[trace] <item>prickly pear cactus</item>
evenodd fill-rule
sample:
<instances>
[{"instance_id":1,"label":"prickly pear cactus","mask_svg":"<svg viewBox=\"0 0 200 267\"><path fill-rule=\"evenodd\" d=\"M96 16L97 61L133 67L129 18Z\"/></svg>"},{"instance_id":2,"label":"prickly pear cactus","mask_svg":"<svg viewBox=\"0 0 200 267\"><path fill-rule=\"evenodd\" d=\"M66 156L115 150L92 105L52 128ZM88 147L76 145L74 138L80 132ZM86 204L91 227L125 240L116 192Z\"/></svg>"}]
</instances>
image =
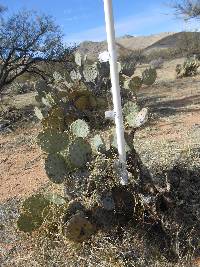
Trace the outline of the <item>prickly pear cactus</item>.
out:
<instances>
[{"instance_id":1,"label":"prickly pear cactus","mask_svg":"<svg viewBox=\"0 0 200 267\"><path fill-rule=\"evenodd\" d=\"M124 105L123 110L123 114L125 117L132 113L138 113L140 109L137 103L135 102L129 101Z\"/></svg>"},{"instance_id":2,"label":"prickly pear cactus","mask_svg":"<svg viewBox=\"0 0 200 267\"><path fill-rule=\"evenodd\" d=\"M91 145L94 152L96 152L105 153L106 149L106 145L103 139L100 135L95 135L91 140Z\"/></svg>"},{"instance_id":3,"label":"prickly pear cactus","mask_svg":"<svg viewBox=\"0 0 200 267\"><path fill-rule=\"evenodd\" d=\"M150 86L151 85L154 83L157 77L157 73L155 69L151 68L149 68L145 70L144 71L142 74L142 80L143 84Z\"/></svg>"},{"instance_id":4,"label":"prickly pear cactus","mask_svg":"<svg viewBox=\"0 0 200 267\"><path fill-rule=\"evenodd\" d=\"M48 213L48 208L50 204L50 203L43 195L39 194L30 197L24 201L22 208L22 212L19 218L18 217L17 225L19 229L20 230L24 232L30 233L35 230L39 228L42 224L44 220Z\"/></svg>"},{"instance_id":5,"label":"prickly pear cactus","mask_svg":"<svg viewBox=\"0 0 200 267\"><path fill-rule=\"evenodd\" d=\"M42 120L44 118L44 114L42 110L37 107L35 107L34 110L34 112L36 116L39 120Z\"/></svg>"},{"instance_id":6,"label":"prickly pear cactus","mask_svg":"<svg viewBox=\"0 0 200 267\"><path fill-rule=\"evenodd\" d=\"M129 88L134 91L134 92L139 90L141 88L142 84L142 79L138 76L136 76L132 78L129 83Z\"/></svg>"},{"instance_id":7,"label":"prickly pear cactus","mask_svg":"<svg viewBox=\"0 0 200 267\"><path fill-rule=\"evenodd\" d=\"M200 64L199 60L192 58L190 58L186 60L183 64L183 65L178 64L176 67L176 70L177 78L188 77L195 76L197 73L198 67L199 69Z\"/></svg>"},{"instance_id":8,"label":"prickly pear cactus","mask_svg":"<svg viewBox=\"0 0 200 267\"><path fill-rule=\"evenodd\" d=\"M68 220L64 227L64 235L69 239L76 242L82 242L88 240L95 231L95 227L90 222L83 213L79 212L71 217L72 218Z\"/></svg>"},{"instance_id":9,"label":"prickly pear cactus","mask_svg":"<svg viewBox=\"0 0 200 267\"><path fill-rule=\"evenodd\" d=\"M77 65L77 66L81 67L83 62L83 59L80 53L78 52L76 52L74 56L75 60L75 62Z\"/></svg>"},{"instance_id":10,"label":"prickly pear cactus","mask_svg":"<svg viewBox=\"0 0 200 267\"><path fill-rule=\"evenodd\" d=\"M111 99L110 90L111 86L110 81L110 76L109 63L105 62L89 63L88 60L84 60L80 54L76 53L74 57L75 62L68 72L70 81L64 81L64 76L60 77L57 73L54 73L54 82L52 86L41 83L42 89L37 88L39 105L36 111L38 118L40 118L43 129L39 134L37 139L37 143L45 153L45 170L47 175L51 182L58 184L63 184L64 190L65 198L52 194L48 194L45 199L44 206L38 197L36 206L33 200L24 202L23 211L18 221L18 225L19 229L29 233L48 224L48 220L52 217L53 213L49 213L51 209L52 205L57 209L66 207L62 219L63 232L67 238L76 242L82 242L88 239L95 231L95 227L92 223L94 218L97 225L101 225L101 215L102 213L104 224L107 219L107 215L111 216L108 222L112 221L116 209L120 210L118 201L113 193L113 188L120 186L121 168L118 159L116 136L113 132L110 124L104 124L104 114L108 107L108 103ZM125 133L128 134L131 130L141 126L147 121L147 109L140 110L133 93L139 89L144 80L137 76L132 78L135 70L135 63L124 63L119 70L121 79L122 92L125 96L129 95L129 98L124 97L123 115L126 123ZM126 152L134 158L133 139L126 137ZM51 233L57 228L56 216L54 223L49 224ZM145 73L145 80L152 80L151 74ZM128 168L128 174L131 178L136 172L130 174L132 168ZM97 131L101 125L103 130L101 136ZM126 103L126 99L133 99L134 96L135 101L130 101ZM72 200L67 207L66 206L66 200ZM123 87L126 81L128 85L127 90ZM125 209L126 205L122 207Z\"/></svg>"},{"instance_id":11,"label":"prickly pear cactus","mask_svg":"<svg viewBox=\"0 0 200 267\"><path fill-rule=\"evenodd\" d=\"M30 233L40 228L43 222L43 218L41 217L34 217L30 214L24 213L22 213L18 219L17 222L17 226L19 230L24 232L26 233Z\"/></svg>"},{"instance_id":12,"label":"prickly pear cactus","mask_svg":"<svg viewBox=\"0 0 200 267\"><path fill-rule=\"evenodd\" d=\"M86 83L87 82L95 83L95 81L98 75L97 67L96 64L92 64L94 65L86 65L84 66L83 75L85 79Z\"/></svg>"},{"instance_id":13,"label":"prickly pear cactus","mask_svg":"<svg viewBox=\"0 0 200 267\"><path fill-rule=\"evenodd\" d=\"M70 169L67 165L62 155L58 154L49 154L46 160L45 161L45 168L47 175L52 182L58 184L60 184L64 182L70 171Z\"/></svg>"},{"instance_id":14,"label":"prickly pear cactus","mask_svg":"<svg viewBox=\"0 0 200 267\"><path fill-rule=\"evenodd\" d=\"M72 80L73 81L80 81L82 78L82 76L79 70L73 70L70 72L70 76Z\"/></svg>"},{"instance_id":15,"label":"prickly pear cactus","mask_svg":"<svg viewBox=\"0 0 200 267\"><path fill-rule=\"evenodd\" d=\"M133 62L130 62L122 64L121 68L121 72L122 74L127 76L130 77L134 74L135 70L135 63Z\"/></svg>"},{"instance_id":16,"label":"prickly pear cactus","mask_svg":"<svg viewBox=\"0 0 200 267\"><path fill-rule=\"evenodd\" d=\"M74 136L79 137L86 138L88 135L90 131L89 128L88 124L84 121L79 119L77 120L71 124L70 129L72 133Z\"/></svg>"},{"instance_id":17,"label":"prickly pear cactus","mask_svg":"<svg viewBox=\"0 0 200 267\"><path fill-rule=\"evenodd\" d=\"M42 123L44 131L47 130L52 130L60 132L63 132L65 128L65 124L64 109L60 107L55 107L50 109L48 116L42 119L41 123Z\"/></svg>"},{"instance_id":18,"label":"prickly pear cactus","mask_svg":"<svg viewBox=\"0 0 200 267\"><path fill-rule=\"evenodd\" d=\"M80 168L85 166L86 164L90 159L92 154L92 150L90 144L83 139L84 138L78 137L80 138L77 138L73 141L72 142L69 147L69 160L71 165L75 168Z\"/></svg>"},{"instance_id":19,"label":"prickly pear cactus","mask_svg":"<svg viewBox=\"0 0 200 267\"><path fill-rule=\"evenodd\" d=\"M45 130L38 134L37 141L38 144L44 152L52 154L63 150L68 147L69 143L69 136L67 132L58 132L54 130Z\"/></svg>"},{"instance_id":20,"label":"prickly pear cactus","mask_svg":"<svg viewBox=\"0 0 200 267\"><path fill-rule=\"evenodd\" d=\"M88 97L86 96L82 96L75 101L75 106L78 110L82 111L87 110L90 108L90 102Z\"/></svg>"}]
</instances>

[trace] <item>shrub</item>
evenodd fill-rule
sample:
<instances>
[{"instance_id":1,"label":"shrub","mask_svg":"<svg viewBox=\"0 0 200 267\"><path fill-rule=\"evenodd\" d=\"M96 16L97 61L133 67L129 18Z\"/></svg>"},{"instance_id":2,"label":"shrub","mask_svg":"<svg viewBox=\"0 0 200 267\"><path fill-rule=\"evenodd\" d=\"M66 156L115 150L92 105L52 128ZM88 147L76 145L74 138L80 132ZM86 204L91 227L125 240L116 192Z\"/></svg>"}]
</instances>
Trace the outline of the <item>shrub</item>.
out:
<instances>
[{"instance_id":1,"label":"shrub","mask_svg":"<svg viewBox=\"0 0 200 267\"><path fill-rule=\"evenodd\" d=\"M183 64L183 65L178 64L176 67L176 70L177 78L188 77L195 76L197 73L197 71L200 65L200 63L197 59L193 58L189 58L187 59L186 59L184 63Z\"/></svg>"},{"instance_id":2,"label":"shrub","mask_svg":"<svg viewBox=\"0 0 200 267\"><path fill-rule=\"evenodd\" d=\"M149 63L150 67L154 69L158 69L162 68L164 62L163 58L159 57L158 59L153 60Z\"/></svg>"}]
</instances>

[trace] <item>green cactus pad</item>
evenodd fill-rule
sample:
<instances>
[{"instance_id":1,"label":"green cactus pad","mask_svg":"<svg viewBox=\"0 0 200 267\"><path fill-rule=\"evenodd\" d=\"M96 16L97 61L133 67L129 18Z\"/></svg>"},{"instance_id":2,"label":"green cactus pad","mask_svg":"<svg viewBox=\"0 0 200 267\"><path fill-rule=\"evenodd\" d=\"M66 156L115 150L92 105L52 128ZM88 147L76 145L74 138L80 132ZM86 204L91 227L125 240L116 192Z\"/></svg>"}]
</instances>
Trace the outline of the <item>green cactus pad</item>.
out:
<instances>
[{"instance_id":1,"label":"green cactus pad","mask_svg":"<svg viewBox=\"0 0 200 267\"><path fill-rule=\"evenodd\" d=\"M125 117L126 121L130 128L131 127L136 128L140 127L145 124L148 120L148 110L147 108L143 108L143 109L136 113L135 112L131 113Z\"/></svg>"},{"instance_id":2,"label":"green cactus pad","mask_svg":"<svg viewBox=\"0 0 200 267\"><path fill-rule=\"evenodd\" d=\"M71 124L70 129L74 136L78 137L82 137L83 138L87 137L90 131L89 128L88 124L83 120L79 119L77 120Z\"/></svg>"},{"instance_id":3,"label":"green cactus pad","mask_svg":"<svg viewBox=\"0 0 200 267\"><path fill-rule=\"evenodd\" d=\"M139 107L137 103L135 102L129 101L124 105L123 110L123 115L126 116L127 116L131 113L136 113L136 115L139 111Z\"/></svg>"},{"instance_id":4,"label":"green cactus pad","mask_svg":"<svg viewBox=\"0 0 200 267\"><path fill-rule=\"evenodd\" d=\"M94 63L93 65L86 65L84 66L83 75L85 79L86 82L90 82L94 83L98 75L97 67Z\"/></svg>"},{"instance_id":5,"label":"green cactus pad","mask_svg":"<svg viewBox=\"0 0 200 267\"><path fill-rule=\"evenodd\" d=\"M97 65L98 72L100 76L105 77L109 77L110 75L110 66L109 62L98 62Z\"/></svg>"},{"instance_id":6,"label":"green cactus pad","mask_svg":"<svg viewBox=\"0 0 200 267\"><path fill-rule=\"evenodd\" d=\"M61 196L55 193L50 193L45 196L45 197L49 202L54 204L57 205L64 205L66 204L66 200Z\"/></svg>"},{"instance_id":7,"label":"green cactus pad","mask_svg":"<svg viewBox=\"0 0 200 267\"><path fill-rule=\"evenodd\" d=\"M58 83L64 80L63 76L58 72L56 70L53 74L53 77L56 83Z\"/></svg>"},{"instance_id":8,"label":"green cactus pad","mask_svg":"<svg viewBox=\"0 0 200 267\"><path fill-rule=\"evenodd\" d=\"M97 97L96 100L98 110L99 109L103 109L108 107L108 102L106 98L101 97Z\"/></svg>"},{"instance_id":9,"label":"green cactus pad","mask_svg":"<svg viewBox=\"0 0 200 267\"><path fill-rule=\"evenodd\" d=\"M113 130L113 132L110 137L110 144L112 148L113 146L116 150L118 148L117 143L117 137L115 132ZM125 151L128 152L131 150L130 146L127 144L126 139L125 142Z\"/></svg>"},{"instance_id":10,"label":"green cactus pad","mask_svg":"<svg viewBox=\"0 0 200 267\"><path fill-rule=\"evenodd\" d=\"M90 104L89 97L87 96L82 96L76 100L74 104L75 104L75 106L78 110L82 111L86 110L90 108Z\"/></svg>"},{"instance_id":11,"label":"green cactus pad","mask_svg":"<svg viewBox=\"0 0 200 267\"><path fill-rule=\"evenodd\" d=\"M46 173L49 178L52 182L56 184L60 184L64 182L65 179L69 172L69 170L67 165L63 157L59 154L49 154L46 160L45 161L45 167Z\"/></svg>"},{"instance_id":12,"label":"green cactus pad","mask_svg":"<svg viewBox=\"0 0 200 267\"><path fill-rule=\"evenodd\" d=\"M22 208L25 213L30 214L31 214L32 217L43 217L45 215L44 212L48 207L50 204L50 202L46 199L44 195L40 194L36 194L38 195L34 195L26 199L23 203Z\"/></svg>"},{"instance_id":13,"label":"green cactus pad","mask_svg":"<svg viewBox=\"0 0 200 267\"><path fill-rule=\"evenodd\" d=\"M142 74L142 81L144 84L149 86L153 84L155 81L157 77L157 73L155 69L151 68L149 68L145 70L144 71Z\"/></svg>"},{"instance_id":14,"label":"green cactus pad","mask_svg":"<svg viewBox=\"0 0 200 267\"><path fill-rule=\"evenodd\" d=\"M44 114L43 114L42 110L37 107L35 107L34 110L34 112L36 116L39 120L42 120L44 118Z\"/></svg>"},{"instance_id":15,"label":"green cactus pad","mask_svg":"<svg viewBox=\"0 0 200 267\"><path fill-rule=\"evenodd\" d=\"M137 128L135 127L137 127L136 123L136 119L138 114L139 113L133 112L129 114L125 117L125 120L129 127Z\"/></svg>"},{"instance_id":16,"label":"green cactus pad","mask_svg":"<svg viewBox=\"0 0 200 267\"><path fill-rule=\"evenodd\" d=\"M65 132L61 133L58 132L53 130L47 130L40 133L39 134L37 138L37 142L39 146L40 146L42 150L48 153L55 153L60 151L63 150L68 147L69 141L69 137L68 133Z\"/></svg>"},{"instance_id":17,"label":"green cactus pad","mask_svg":"<svg viewBox=\"0 0 200 267\"><path fill-rule=\"evenodd\" d=\"M77 66L81 67L82 66L82 62L83 60L81 54L78 52L77 51L74 55L75 62Z\"/></svg>"},{"instance_id":18,"label":"green cactus pad","mask_svg":"<svg viewBox=\"0 0 200 267\"><path fill-rule=\"evenodd\" d=\"M77 70L72 70L70 73L70 77L72 81L80 81L82 77L79 71Z\"/></svg>"},{"instance_id":19,"label":"green cactus pad","mask_svg":"<svg viewBox=\"0 0 200 267\"><path fill-rule=\"evenodd\" d=\"M92 95L89 96L89 100L90 108L92 108L93 109L97 107L97 103L96 98Z\"/></svg>"},{"instance_id":20,"label":"green cactus pad","mask_svg":"<svg viewBox=\"0 0 200 267\"><path fill-rule=\"evenodd\" d=\"M136 91L140 89L142 85L142 79L138 76L136 76L132 78L129 83L129 88L134 91Z\"/></svg>"},{"instance_id":21,"label":"green cactus pad","mask_svg":"<svg viewBox=\"0 0 200 267\"><path fill-rule=\"evenodd\" d=\"M17 226L19 230L24 232L26 233L30 233L36 230L41 226L43 222L43 218L41 217L32 217L30 214L22 213L18 219L17 222Z\"/></svg>"},{"instance_id":22,"label":"green cactus pad","mask_svg":"<svg viewBox=\"0 0 200 267\"><path fill-rule=\"evenodd\" d=\"M130 62L122 64L121 71L121 73L129 77L130 77L134 74L135 70L135 63L133 62Z\"/></svg>"},{"instance_id":23,"label":"green cactus pad","mask_svg":"<svg viewBox=\"0 0 200 267\"><path fill-rule=\"evenodd\" d=\"M43 96L41 100L41 101L43 104L44 105L48 107L52 107L56 105L58 100L56 95L53 95L52 91L51 93L47 93L44 98Z\"/></svg>"},{"instance_id":24,"label":"green cactus pad","mask_svg":"<svg viewBox=\"0 0 200 267\"><path fill-rule=\"evenodd\" d=\"M95 135L91 140L91 144L93 151L103 153L106 151L106 145L103 139L100 135Z\"/></svg>"},{"instance_id":25,"label":"green cactus pad","mask_svg":"<svg viewBox=\"0 0 200 267\"><path fill-rule=\"evenodd\" d=\"M53 107L49 112L48 116L43 119L42 121L43 129L46 130L54 130L59 132L63 132L65 127L64 109L60 107Z\"/></svg>"},{"instance_id":26,"label":"green cactus pad","mask_svg":"<svg viewBox=\"0 0 200 267\"><path fill-rule=\"evenodd\" d=\"M92 152L92 150L90 144L86 142L83 138L79 137L80 138L77 138L70 144L69 149L69 158L71 165L75 168L80 168L85 166L85 165L90 159Z\"/></svg>"}]
</instances>

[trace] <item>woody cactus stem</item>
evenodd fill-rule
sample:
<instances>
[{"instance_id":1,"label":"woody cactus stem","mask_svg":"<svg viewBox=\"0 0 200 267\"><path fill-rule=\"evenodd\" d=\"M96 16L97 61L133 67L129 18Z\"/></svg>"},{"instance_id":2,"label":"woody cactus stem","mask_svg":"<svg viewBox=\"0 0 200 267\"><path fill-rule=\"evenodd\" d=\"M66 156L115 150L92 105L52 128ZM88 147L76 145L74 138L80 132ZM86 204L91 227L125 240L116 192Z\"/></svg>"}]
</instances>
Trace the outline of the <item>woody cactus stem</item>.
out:
<instances>
[{"instance_id":1,"label":"woody cactus stem","mask_svg":"<svg viewBox=\"0 0 200 267\"><path fill-rule=\"evenodd\" d=\"M118 150L119 156L119 160L121 164L121 184L126 185L128 181L128 174L126 170L126 156L125 145L124 132L122 112L121 101L119 81L119 77L116 52L115 37L114 23L112 5L112 0L104 0L104 5L105 17L107 37L109 56L110 54L110 73L112 85L112 92L114 108L115 119L117 139Z\"/></svg>"}]
</instances>

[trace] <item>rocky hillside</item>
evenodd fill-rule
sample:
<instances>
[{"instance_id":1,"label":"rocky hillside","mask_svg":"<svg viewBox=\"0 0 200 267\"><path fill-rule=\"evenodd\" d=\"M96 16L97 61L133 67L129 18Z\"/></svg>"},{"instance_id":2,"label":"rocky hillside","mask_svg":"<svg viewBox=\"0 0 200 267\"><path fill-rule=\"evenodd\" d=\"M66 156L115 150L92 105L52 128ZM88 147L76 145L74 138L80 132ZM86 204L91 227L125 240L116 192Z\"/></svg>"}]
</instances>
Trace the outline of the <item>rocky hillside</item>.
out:
<instances>
[{"instance_id":1,"label":"rocky hillside","mask_svg":"<svg viewBox=\"0 0 200 267\"><path fill-rule=\"evenodd\" d=\"M118 54L121 55L125 55L132 51L136 50L141 49L146 53L149 53L154 50L158 49L162 49L175 48L178 44L184 37L184 32L175 33L171 32L166 32L168 33L163 33L146 36L134 36L126 35L123 37L117 38L117 46ZM99 53L107 49L107 45L105 41L101 42L98 42L86 41L84 42L83 42L79 45L78 50L83 54L87 54L90 59L95 60L98 56ZM196 32L197 33L187 33L189 39L194 38L198 38L200 41L200 33Z\"/></svg>"}]
</instances>

